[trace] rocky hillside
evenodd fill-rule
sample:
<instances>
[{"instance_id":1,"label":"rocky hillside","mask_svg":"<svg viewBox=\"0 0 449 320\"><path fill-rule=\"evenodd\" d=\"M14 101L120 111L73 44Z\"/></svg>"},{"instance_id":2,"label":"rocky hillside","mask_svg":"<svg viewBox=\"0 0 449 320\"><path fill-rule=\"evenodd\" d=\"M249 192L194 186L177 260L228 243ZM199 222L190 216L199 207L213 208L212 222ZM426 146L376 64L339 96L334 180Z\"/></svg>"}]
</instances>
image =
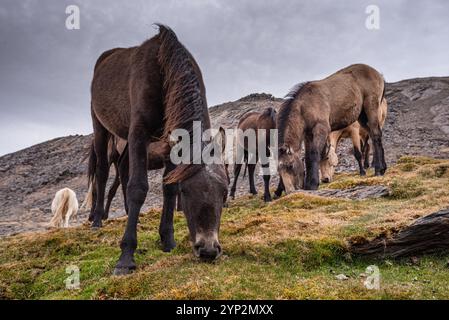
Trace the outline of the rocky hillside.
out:
<instances>
[{"instance_id":1,"label":"rocky hillside","mask_svg":"<svg viewBox=\"0 0 449 320\"><path fill-rule=\"evenodd\" d=\"M44 229L51 216L50 207L51 201L56 191L64 187L69 187L75 190L81 204L87 190L85 174L86 170L86 160L91 136L69 136L48 141L0 158L0 235L6 235ZM449 78L423 78L409 80L388 84L386 94L389 105L389 112L384 130L384 144L388 163L392 164L402 155L423 155L438 158L449 158ZM267 94L252 94L237 101L225 103L211 108L210 113L214 126L222 125L226 128L234 127L244 113L270 106L278 108L283 100ZM144 209L161 206L161 173L157 171L149 174L150 189ZM340 159L339 170L355 170L355 162L351 154L352 149L349 142L345 142L339 149ZM113 203L111 216L116 217L124 214L121 197L119 193ZM239 184L239 194L246 193L248 187L246 181ZM87 213L79 211L80 222L85 220ZM278 178L273 177L273 188ZM262 182L260 177L258 183Z\"/></svg>"}]
</instances>

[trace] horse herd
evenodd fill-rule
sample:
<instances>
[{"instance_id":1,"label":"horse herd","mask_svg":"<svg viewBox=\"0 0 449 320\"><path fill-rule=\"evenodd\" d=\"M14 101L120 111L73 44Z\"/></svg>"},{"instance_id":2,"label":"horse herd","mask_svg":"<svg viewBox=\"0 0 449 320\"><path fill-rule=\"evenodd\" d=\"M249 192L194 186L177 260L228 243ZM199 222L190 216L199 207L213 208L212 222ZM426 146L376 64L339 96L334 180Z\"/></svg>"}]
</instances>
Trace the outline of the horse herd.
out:
<instances>
[{"instance_id":1,"label":"horse herd","mask_svg":"<svg viewBox=\"0 0 449 320\"><path fill-rule=\"evenodd\" d=\"M202 260L212 261L223 253L218 238L222 209L227 203L229 178L225 163L173 165L169 157L172 145L169 141L170 133L179 127L192 134L194 121L200 121L202 131L211 128L204 83L200 69L190 52L181 44L173 31L164 25L158 25L159 33L139 46L128 48L117 48L104 52L97 60L91 87L91 113L94 131L89 160L89 194L87 198L92 204L89 218L93 228L102 228L102 220L107 219L111 201L121 183L125 208L128 215L125 232L120 244L121 254L114 270L115 275L128 274L137 267L133 256L137 246L137 231L138 217L148 191L148 170L163 169L163 205L159 231L163 251L171 251L175 246L173 216L177 204L185 214L194 254ZM376 175L383 175L386 170L382 140L382 127L386 116L385 83L381 74L367 65L357 64L341 70L322 80L303 83L296 86L288 93L278 112L271 108L258 112L247 113L239 121L238 128L258 130L278 129L277 141L279 184L273 196L280 197L283 192L289 193L301 188L316 190L321 182L330 182L337 162L336 150L340 139L350 137L354 145L354 155L359 165L361 176L369 165L369 148L373 149L373 165ZM254 179L256 164L246 162L251 155L245 151L243 155L247 165L251 194L257 194ZM116 169L116 177L106 200L106 185L111 165ZM233 199L242 164L234 164L234 179L229 195ZM264 200L270 202L269 175L264 174ZM265 150L256 150L256 160L261 152L270 153L270 143ZM305 148L305 169L301 153L303 141Z\"/></svg>"}]
</instances>

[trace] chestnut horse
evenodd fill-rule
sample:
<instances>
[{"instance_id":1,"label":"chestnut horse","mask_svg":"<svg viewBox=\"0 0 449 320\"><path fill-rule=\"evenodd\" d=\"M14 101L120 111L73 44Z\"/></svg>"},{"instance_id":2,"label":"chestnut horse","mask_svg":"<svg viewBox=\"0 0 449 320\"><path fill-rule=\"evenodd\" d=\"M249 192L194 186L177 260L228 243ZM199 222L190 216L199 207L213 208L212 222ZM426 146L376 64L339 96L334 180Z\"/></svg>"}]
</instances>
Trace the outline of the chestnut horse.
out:
<instances>
[{"instance_id":1,"label":"chestnut horse","mask_svg":"<svg viewBox=\"0 0 449 320\"><path fill-rule=\"evenodd\" d=\"M299 155L301 148L302 141L305 140L305 158L306 168L305 189L312 190L318 189L319 183L319 166L328 136L330 132L342 129L357 121L368 131L374 148L374 157L373 162L376 175L383 175L387 168L384 157L384 151L382 143L382 133L379 118L380 105L385 93L385 83L381 74L370 66L362 64L356 64L343 69L322 80L309 82L298 85L288 94L280 109L277 121L278 134L279 160L278 169L281 179L276 195L279 196L279 191L284 189L288 193L292 191L301 183L302 165Z\"/></svg>"},{"instance_id":2,"label":"chestnut horse","mask_svg":"<svg viewBox=\"0 0 449 320\"><path fill-rule=\"evenodd\" d=\"M236 186L243 162L245 162L249 172L248 177L249 179L250 193L256 196L257 192L255 185L254 178L255 168L261 152L265 152L266 157L270 157L270 138L270 130L276 128L276 111L272 108L268 106L262 113L256 112L250 112L245 114L239 121L237 129L237 142L235 148L240 143L243 150L243 158L238 161L235 158L234 171L234 181L230 193L231 198L235 197ZM270 175L265 173L263 176L264 182L264 201L267 202L271 201L271 197L269 189ZM243 136L239 138L239 134L245 134L245 130L252 130L255 135L255 142L256 144L253 149L248 146L249 141ZM262 130L266 139L266 150L259 150L258 139ZM269 169L269 163L261 163L262 168ZM254 157L254 161L249 160Z\"/></svg>"},{"instance_id":3,"label":"chestnut horse","mask_svg":"<svg viewBox=\"0 0 449 320\"><path fill-rule=\"evenodd\" d=\"M126 187L128 214L127 224L121 243L121 255L113 274L128 274L136 268L134 253L137 246L137 227L139 213L148 192L147 168L151 142L160 141L168 141L172 130L183 129L187 131L192 142L194 121L200 121L202 130L211 128L204 86L200 69L190 53L178 40L174 32L166 26L158 25L160 33L139 46L128 48L118 48L107 51L100 56L96 64L91 89L92 98L91 109L94 132L94 144L89 161L94 164L94 171L89 172L90 181L95 181L97 194L92 226L96 228L101 227L104 214L104 204L105 190L109 170L108 161L108 142L111 134L127 141L127 150L119 168L121 182ZM173 216L178 186L181 193L181 199L189 230L194 254L204 260L212 260L218 257L222 251L218 238L219 226L223 204L227 195L227 183L223 165L189 164L175 165L167 160L165 167L163 186L163 207L160 228L161 242L164 250L168 251L175 247L173 224Z\"/></svg>"},{"instance_id":4,"label":"chestnut horse","mask_svg":"<svg viewBox=\"0 0 449 320\"><path fill-rule=\"evenodd\" d=\"M353 153L359 166L359 172L362 177L366 175L365 169L368 169L370 165L369 162L370 147L369 142L369 132L361 126L358 122L354 122L353 124L343 129L332 132L329 136L328 143L327 154L324 154L320 163L321 180L323 183L327 183L331 182L338 162L338 157L336 152L339 144L342 139L351 138L353 145ZM385 97L382 101L379 117L381 128L383 128L386 118L388 105Z\"/></svg>"}]
</instances>

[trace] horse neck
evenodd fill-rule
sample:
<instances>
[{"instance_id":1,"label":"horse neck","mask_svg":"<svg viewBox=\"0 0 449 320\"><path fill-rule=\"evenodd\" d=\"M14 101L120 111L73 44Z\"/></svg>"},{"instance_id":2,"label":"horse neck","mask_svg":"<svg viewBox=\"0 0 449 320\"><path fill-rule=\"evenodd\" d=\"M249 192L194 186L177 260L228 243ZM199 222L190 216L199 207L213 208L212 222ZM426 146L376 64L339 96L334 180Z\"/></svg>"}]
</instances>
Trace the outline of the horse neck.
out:
<instances>
[{"instance_id":1,"label":"horse neck","mask_svg":"<svg viewBox=\"0 0 449 320\"><path fill-rule=\"evenodd\" d=\"M302 142L304 139L304 135L305 123L299 111L291 110L288 115L287 121L283 122L283 126L278 128L279 132L278 131L279 137L279 144L278 142L279 147L285 145L291 147L297 152L301 147Z\"/></svg>"}]
</instances>

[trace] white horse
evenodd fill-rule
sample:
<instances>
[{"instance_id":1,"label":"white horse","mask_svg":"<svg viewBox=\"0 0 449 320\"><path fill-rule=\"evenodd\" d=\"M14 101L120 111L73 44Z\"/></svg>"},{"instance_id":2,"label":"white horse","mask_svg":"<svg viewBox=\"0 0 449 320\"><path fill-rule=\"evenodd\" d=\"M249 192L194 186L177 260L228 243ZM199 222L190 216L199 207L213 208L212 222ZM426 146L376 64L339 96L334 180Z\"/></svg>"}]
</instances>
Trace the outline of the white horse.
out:
<instances>
[{"instance_id":1,"label":"white horse","mask_svg":"<svg viewBox=\"0 0 449 320\"><path fill-rule=\"evenodd\" d=\"M51 208L53 215L52 219L50 221L49 225L58 228L69 228L69 221L72 216L75 217L78 211L78 201L76 195L74 191L68 188L65 188L58 191L55 195L55 197L52 202Z\"/></svg>"}]
</instances>

